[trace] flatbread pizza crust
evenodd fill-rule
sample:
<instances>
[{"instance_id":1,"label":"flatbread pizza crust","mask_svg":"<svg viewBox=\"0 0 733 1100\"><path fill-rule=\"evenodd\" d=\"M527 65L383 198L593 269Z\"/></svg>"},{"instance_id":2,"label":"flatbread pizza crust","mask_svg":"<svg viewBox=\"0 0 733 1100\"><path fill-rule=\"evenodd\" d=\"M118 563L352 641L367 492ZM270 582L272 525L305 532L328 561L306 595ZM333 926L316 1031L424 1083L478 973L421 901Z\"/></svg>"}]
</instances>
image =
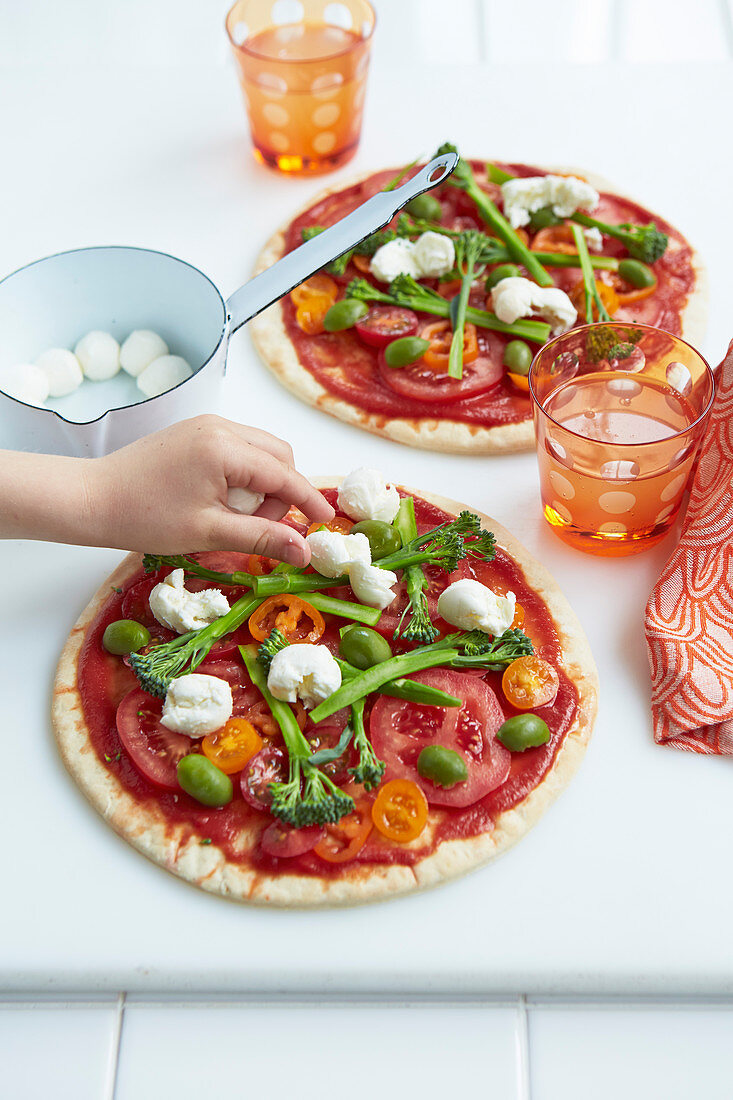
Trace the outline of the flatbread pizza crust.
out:
<instances>
[{"instance_id":1,"label":"flatbread pizza crust","mask_svg":"<svg viewBox=\"0 0 733 1100\"><path fill-rule=\"evenodd\" d=\"M119 587L141 568L141 555L129 554L98 590L73 627L61 654L55 680L52 708L53 729L65 767L90 803L117 833L155 863L200 888L235 901L282 907L309 907L351 905L380 900L436 885L471 871L498 857L527 833L574 775L590 736L597 711L598 679L595 664L582 628L553 578L508 531L489 517L478 512L485 527L494 532L497 541L523 570L526 580L547 605L562 643L562 666L578 692L578 711L546 777L518 806L499 815L491 833L443 842L435 852L412 866L350 864L338 878L289 874L269 875L229 861L215 844L201 845L199 838L186 824L170 824L153 799L141 801L134 797L98 758L87 729L78 682L78 661L87 630L108 598L111 587ZM406 490L455 515L468 506L434 494L410 489ZM341 478L314 479L318 488L335 488ZM241 837L243 852L256 838L258 829Z\"/></svg>"},{"instance_id":2,"label":"flatbread pizza crust","mask_svg":"<svg viewBox=\"0 0 733 1100\"><path fill-rule=\"evenodd\" d=\"M505 454L531 450L535 442L532 420L486 428L464 422L441 418L391 418L369 412L332 394L300 363L297 353L286 332L282 304L278 302L250 321L249 330L255 347L264 362L287 389L304 402L336 418L372 433L406 445L438 452L466 454ZM695 285L682 313L682 335L693 346L702 341L706 331L708 294L706 273L699 254L693 249ZM270 267L284 255L287 231L291 223L307 210L331 195L369 178L373 172L361 174L319 192L302 207L268 240L257 259L254 276ZM597 190L633 201L600 175L567 167L555 167L547 170L583 177Z\"/></svg>"}]
</instances>

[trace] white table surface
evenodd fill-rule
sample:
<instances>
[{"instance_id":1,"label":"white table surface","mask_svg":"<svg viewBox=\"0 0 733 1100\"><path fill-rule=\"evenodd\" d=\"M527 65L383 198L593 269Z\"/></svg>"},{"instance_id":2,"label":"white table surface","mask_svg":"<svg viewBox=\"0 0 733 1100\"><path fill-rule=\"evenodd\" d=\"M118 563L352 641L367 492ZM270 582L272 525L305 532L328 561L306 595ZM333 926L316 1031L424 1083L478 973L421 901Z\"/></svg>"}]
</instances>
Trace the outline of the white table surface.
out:
<instances>
[{"instance_id":1,"label":"white table surface","mask_svg":"<svg viewBox=\"0 0 733 1100\"><path fill-rule=\"evenodd\" d=\"M499 862L456 883L405 899L357 909L306 913L253 909L212 898L169 876L119 840L84 802L57 757L48 715L53 670L67 631L92 592L120 558L120 552L22 543L0 544L0 573L3 577L0 695L4 703L5 782L0 802L5 890L0 923L0 984L19 993L201 991L448 994L733 994L730 852L732 762L663 750L652 743L648 706L649 682L641 623L645 599L673 543L671 539L643 556L612 562L596 560L565 547L541 523L534 455L474 458L432 455L368 436L303 406L264 371L244 331L232 340L224 406L229 414L289 438L304 472L319 475L371 463L395 481L432 488L497 516L552 570L587 630L601 677L601 705L596 730L580 773L536 829ZM234 74L218 57L126 61L123 50L69 64L49 55L41 71L21 59L0 74L4 168L0 174L2 270L66 248L109 243L141 245L177 254L206 271L226 294L246 279L265 236L327 181L285 179L257 167L251 159ZM680 227L703 252L711 277L711 321L702 351L717 362L729 339L729 244L717 213L729 210L730 151L726 123L733 85L729 65L715 61L681 66L548 66L535 69L532 86L515 65L398 64L385 47L372 72L363 142L356 159L332 180L384 164L399 164L452 138L468 153L590 167L612 179Z\"/></svg>"}]
</instances>

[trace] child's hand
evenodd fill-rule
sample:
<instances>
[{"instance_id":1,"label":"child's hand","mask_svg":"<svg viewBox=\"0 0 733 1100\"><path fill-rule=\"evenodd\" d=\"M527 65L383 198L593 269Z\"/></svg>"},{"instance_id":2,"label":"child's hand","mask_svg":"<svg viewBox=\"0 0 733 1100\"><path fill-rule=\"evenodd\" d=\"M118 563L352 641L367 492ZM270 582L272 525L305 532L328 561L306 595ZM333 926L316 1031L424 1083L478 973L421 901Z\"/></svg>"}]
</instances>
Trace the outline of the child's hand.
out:
<instances>
[{"instance_id":1,"label":"child's hand","mask_svg":"<svg viewBox=\"0 0 733 1100\"><path fill-rule=\"evenodd\" d=\"M100 459L86 461L86 498L88 509L85 525L91 534L89 543L161 554L223 549L261 554L301 566L307 564L311 555L305 539L288 525L278 522L293 504L313 521L327 521L335 515L332 507L293 466L293 453L288 443L255 428L247 427L207 414L169 427ZM253 516L239 514L227 506L228 490L238 486L266 496Z\"/></svg>"}]
</instances>

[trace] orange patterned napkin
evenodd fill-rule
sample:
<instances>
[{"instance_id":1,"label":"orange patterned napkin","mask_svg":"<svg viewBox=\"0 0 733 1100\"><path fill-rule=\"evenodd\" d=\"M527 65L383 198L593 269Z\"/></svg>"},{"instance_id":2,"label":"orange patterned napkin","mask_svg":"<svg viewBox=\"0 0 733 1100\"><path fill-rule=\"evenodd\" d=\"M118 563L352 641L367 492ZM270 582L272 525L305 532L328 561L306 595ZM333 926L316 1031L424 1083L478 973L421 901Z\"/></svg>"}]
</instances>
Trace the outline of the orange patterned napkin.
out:
<instances>
[{"instance_id":1,"label":"orange patterned napkin","mask_svg":"<svg viewBox=\"0 0 733 1100\"><path fill-rule=\"evenodd\" d=\"M681 540L665 567L647 605L645 626L652 677L652 712L655 741L682 749L707 754L733 754L733 341L716 375L716 395L700 453Z\"/></svg>"}]
</instances>

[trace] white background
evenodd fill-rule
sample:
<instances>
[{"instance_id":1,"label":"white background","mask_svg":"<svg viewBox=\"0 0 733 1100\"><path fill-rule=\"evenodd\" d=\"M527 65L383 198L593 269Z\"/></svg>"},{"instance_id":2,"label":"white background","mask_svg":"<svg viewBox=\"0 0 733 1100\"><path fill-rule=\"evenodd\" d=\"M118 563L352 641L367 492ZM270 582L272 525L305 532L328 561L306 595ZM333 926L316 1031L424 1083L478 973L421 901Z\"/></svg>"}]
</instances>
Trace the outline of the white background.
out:
<instances>
[{"instance_id":1,"label":"white background","mask_svg":"<svg viewBox=\"0 0 733 1100\"><path fill-rule=\"evenodd\" d=\"M20 543L1 545L3 639L0 696L5 702L4 899L0 915L0 985L8 998L0 1015L0 1061L11 1067L12 1098L45 1096L47 1070L63 1096L117 1097L192 1096L201 1092L200 1058L211 1058L232 1088L249 1072L254 1089L283 1048L271 1035L294 1035L294 1057L306 1058L327 1038L331 1070L358 1096L367 1076L353 1072L364 1033L393 1074L394 1094L402 1080L435 1097L451 1084L497 1097L654 1096L731 1096L725 1037L730 1032L733 959L730 943L731 762L657 749L651 739L646 655L641 626L644 602L674 540L638 558L603 563L566 548L541 524L534 456L481 459L431 455L366 436L299 404L265 372L243 331L232 342L224 401L227 413L291 439L302 470L315 476L358 464L377 464L392 480L430 487L494 514L553 571L585 626L600 669L602 696L597 730L578 777L533 833L496 865L437 891L375 907L313 914L254 911L210 898L165 875L115 838L78 795L56 757L48 716L51 677L65 634L89 595L121 556L116 552ZM731 9L723 3L481 3L381 0L362 145L356 159L337 176L409 160L450 138L469 154L588 167L605 175L675 223L701 250L711 273L711 321L701 350L717 363L731 335L729 299ZM13 3L0 1L0 274L60 249L113 242L163 249L198 265L228 294L246 279L265 236L325 182L279 178L254 164L222 29L220 2ZM439 1068L440 1036L450 1036L454 1076ZM600 1008L573 1002L578 997L602 998ZM83 998L61 1013L59 997ZM198 997L223 996L212 1008Z\"/></svg>"}]
</instances>

